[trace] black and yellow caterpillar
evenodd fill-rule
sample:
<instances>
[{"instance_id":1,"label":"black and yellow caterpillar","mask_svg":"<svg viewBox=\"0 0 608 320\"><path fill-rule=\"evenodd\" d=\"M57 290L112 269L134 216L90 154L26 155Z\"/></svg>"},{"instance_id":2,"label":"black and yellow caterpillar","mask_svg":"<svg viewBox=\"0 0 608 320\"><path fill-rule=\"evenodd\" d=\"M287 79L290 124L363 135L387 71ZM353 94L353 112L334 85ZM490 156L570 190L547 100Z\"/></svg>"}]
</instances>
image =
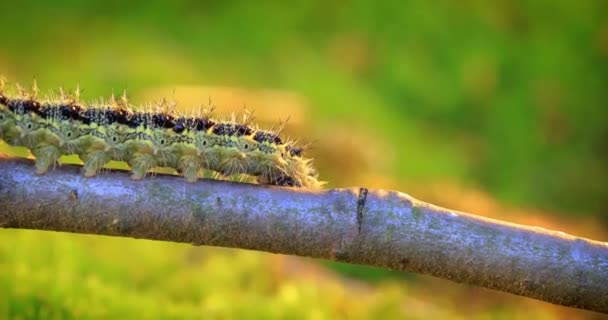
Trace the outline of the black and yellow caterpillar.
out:
<instances>
[{"instance_id":1,"label":"black and yellow caterpillar","mask_svg":"<svg viewBox=\"0 0 608 320\"><path fill-rule=\"evenodd\" d=\"M210 110L201 110L195 115L180 114L160 105L139 110L129 105L125 97L117 101L113 98L107 103L86 105L79 102L78 90L72 98L61 93L59 99L37 100L37 87L29 94L22 88L15 98L5 95L3 83L0 87L0 138L10 145L27 147L35 157L36 174L44 174L64 155L78 155L84 164L82 171L86 177L94 177L110 160L127 162L132 172L132 179L143 179L150 170L161 167L172 168L189 182L196 182L204 171L211 171L225 177L240 175L254 176L260 184L310 188L315 189L321 186L310 160L302 157L303 148L280 138L278 133L259 129L251 125L251 117L243 116L243 121L225 121L214 119L210 116Z\"/></svg>"}]
</instances>

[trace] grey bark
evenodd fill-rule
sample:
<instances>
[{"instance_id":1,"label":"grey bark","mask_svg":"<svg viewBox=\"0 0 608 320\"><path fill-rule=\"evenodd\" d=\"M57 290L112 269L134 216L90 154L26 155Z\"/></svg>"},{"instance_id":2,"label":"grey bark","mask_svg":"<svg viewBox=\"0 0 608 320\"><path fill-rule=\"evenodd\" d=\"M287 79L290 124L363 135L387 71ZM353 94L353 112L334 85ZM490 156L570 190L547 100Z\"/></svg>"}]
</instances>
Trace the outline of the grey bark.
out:
<instances>
[{"instance_id":1,"label":"grey bark","mask_svg":"<svg viewBox=\"0 0 608 320\"><path fill-rule=\"evenodd\" d=\"M419 273L533 298L561 305L608 313L608 243L594 241L536 227L518 225L433 206L399 192L358 188L325 190L316 192L287 188L216 181L202 181L190 184L175 176L154 176L141 181L131 181L126 172L109 172L88 179L81 176L77 166L64 166L43 176L36 176L30 160L0 157L0 227L49 230L140 238L237 248L319 258Z\"/></svg>"}]
</instances>

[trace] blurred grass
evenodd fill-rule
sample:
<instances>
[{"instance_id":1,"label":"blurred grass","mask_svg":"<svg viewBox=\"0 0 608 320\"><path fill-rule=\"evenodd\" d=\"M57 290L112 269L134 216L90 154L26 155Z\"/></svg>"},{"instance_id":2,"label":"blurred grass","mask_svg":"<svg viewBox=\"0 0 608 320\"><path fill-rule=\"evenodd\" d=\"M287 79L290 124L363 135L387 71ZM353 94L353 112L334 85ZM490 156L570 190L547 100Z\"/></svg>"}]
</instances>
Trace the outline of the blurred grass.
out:
<instances>
[{"instance_id":1,"label":"blurred grass","mask_svg":"<svg viewBox=\"0 0 608 320\"><path fill-rule=\"evenodd\" d=\"M456 285L437 287L442 293L426 292L413 286L411 290L397 282L382 282L373 287L356 282L344 281L319 269L305 261L291 261L292 258L248 251L213 248L200 248L184 245L151 241L21 230L4 230L0 235L0 317L4 319L30 319L35 318L68 319L130 318L147 319L238 318L351 319L382 318L426 319L430 318L453 319L519 318L556 319L560 310L531 300L512 304L513 298L496 299L496 294L487 291L486 297L478 297L461 307L457 306L470 293Z\"/></svg>"},{"instance_id":2,"label":"blurred grass","mask_svg":"<svg viewBox=\"0 0 608 320\"><path fill-rule=\"evenodd\" d=\"M370 1L269 3L127 2L83 2L59 0L51 2L0 1L0 40L0 72L12 81L29 82L35 77L43 88L74 87L79 83L88 99L128 89L135 102L143 103L175 91L176 98L187 107L213 96L219 106L234 110L244 104L259 113L261 122L272 124L290 114L294 119L287 133L313 143L310 153L330 187L362 184L406 191L430 201L463 196L448 187L438 192L424 192L431 185L455 185L464 190L483 190L508 206L525 206L559 214L572 223L563 227L604 238L607 234L588 226L608 221L608 137L606 91L608 80L608 22L606 1L518 1L400 2L378 4ZM341 279L330 276L327 282L306 283L280 275L270 280L267 273L273 264L263 254L197 248L152 242L2 230L0 311L11 317L127 318L137 315L145 318L220 317L286 317L317 318L383 316L422 318L556 318L564 309L543 308L528 311L522 299L495 298L505 304L483 304L484 296L475 299L484 306L473 310L446 302L447 297L467 296L465 289L453 289L453 296L442 291L443 282L430 286L440 293L426 296L428 303L414 308L409 305L424 290L416 287L417 276L404 277L378 270L331 265L345 274L372 281L371 295L348 292ZM485 214L502 207L479 207L484 201L478 199L466 209ZM206 257L192 266L184 261L193 251ZM572 227L579 221L589 221L585 230ZM501 216L517 220L519 216Z\"/></svg>"}]
</instances>

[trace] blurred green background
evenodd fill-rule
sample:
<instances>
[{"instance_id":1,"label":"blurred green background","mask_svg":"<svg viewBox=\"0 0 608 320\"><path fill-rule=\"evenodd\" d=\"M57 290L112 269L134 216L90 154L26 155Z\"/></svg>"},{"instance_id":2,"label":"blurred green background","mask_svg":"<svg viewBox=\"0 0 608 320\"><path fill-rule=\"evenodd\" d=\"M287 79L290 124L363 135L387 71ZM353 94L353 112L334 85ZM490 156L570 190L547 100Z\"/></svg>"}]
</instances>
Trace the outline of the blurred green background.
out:
<instances>
[{"instance_id":1,"label":"blurred green background","mask_svg":"<svg viewBox=\"0 0 608 320\"><path fill-rule=\"evenodd\" d=\"M308 152L330 187L364 185L400 190L437 204L512 221L545 226L608 241L608 94L608 1L493 1L387 2L361 1L227 2L145 2L56 0L51 2L0 1L0 72L10 81L30 85L35 77L44 91L60 87L73 90L79 83L88 101L126 90L136 105L173 96L185 109L212 98L223 112L240 111L245 103L268 126L291 115L287 134L313 144ZM0 318L268 318L349 318L390 317L424 319L439 317L451 319L522 318L551 319L600 317L591 314L421 276L237 250L206 248L138 240L0 229ZM0 151L15 152L0 144Z\"/></svg>"}]
</instances>

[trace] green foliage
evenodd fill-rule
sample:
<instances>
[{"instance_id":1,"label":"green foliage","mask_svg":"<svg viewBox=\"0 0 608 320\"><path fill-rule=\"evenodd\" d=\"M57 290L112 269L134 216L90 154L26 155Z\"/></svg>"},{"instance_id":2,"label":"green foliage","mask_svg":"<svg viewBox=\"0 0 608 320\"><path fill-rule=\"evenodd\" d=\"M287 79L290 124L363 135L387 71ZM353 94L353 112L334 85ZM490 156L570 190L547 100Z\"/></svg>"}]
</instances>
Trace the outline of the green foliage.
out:
<instances>
[{"instance_id":1,"label":"green foliage","mask_svg":"<svg viewBox=\"0 0 608 320\"><path fill-rule=\"evenodd\" d=\"M295 261L290 262L272 255L240 250L194 247L190 245L97 236L75 235L23 230L1 230L0 235L0 319L127 319L264 318L326 319L345 318L351 319L380 318L420 319L437 318L472 318L465 313L459 315L453 311L449 297L433 298L435 304L424 302L426 294L418 289L407 290L404 284L381 282L375 288L342 280ZM489 316L539 318L546 314L540 309L530 308L524 305L507 308L495 304L476 310L477 318L483 319Z\"/></svg>"},{"instance_id":2,"label":"green foliage","mask_svg":"<svg viewBox=\"0 0 608 320\"><path fill-rule=\"evenodd\" d=\"M175 1L171 2L80 1L58 0L33 4L15 0L0 2L0 73L20 82L35 77L44 88L81 85L89 99L125 89L137 93L140 89L181 84L205 84L286 89L302 95L312 108L302 135L321 141L311 150L322 177L333 186L364 182L347 178L365 172L397 181L449 180L485 188L504 201L531 206L542 206L572 214L600 215L607 208L608 190L608 111L605 92L608 81L608 1L521 1L393 2L353 1L348 4L323 1L304 1L280 3ZM342 272L379 283L370 294L352 293L338 279L309 283L295 278L271 277L267 256L250 252L207 249L153 242L0 230L0 318L185 318L216 317L285 318L386 317L437 318L551 318L551 313L530 310L523 305L508 304L479 307L460 317L456 313L471 301L451 304L442 287L423 303L411 300L421 292L395 284L394 275L341 265L332 265ZM339 127L352 135L353 145L323 144L337 135ZM368 149L373 150L372 164L364 167L354 159Z\"/></svg>"}]
</instances>

